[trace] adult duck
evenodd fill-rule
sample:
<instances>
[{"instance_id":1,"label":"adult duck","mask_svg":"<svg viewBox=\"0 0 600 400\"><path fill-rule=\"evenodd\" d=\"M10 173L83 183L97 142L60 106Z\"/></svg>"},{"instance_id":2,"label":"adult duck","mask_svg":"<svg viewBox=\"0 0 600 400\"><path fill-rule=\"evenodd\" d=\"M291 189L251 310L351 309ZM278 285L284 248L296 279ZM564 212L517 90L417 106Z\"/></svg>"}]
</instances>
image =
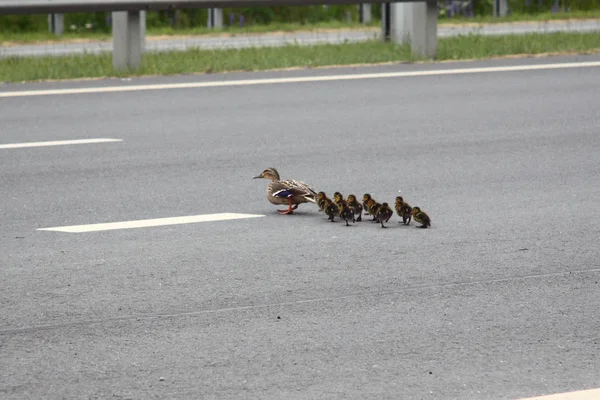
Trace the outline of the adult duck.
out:
<instances>
[{"instance_id":1,"label":"adult duck","mask_svg":"<svg viewBox=\"0 0 600 400\"><path fill-rule=\"evenodd\" d=\"M282 181L277 170L271 167L264 170L260 175L253 177L253 179L267 179L271 181L267 188L266 192L268 201L275 205L279 205L288 204L288 210L277 210L281 215L293 214L293 210L297 209L299 204L311 202L317 204L316 198L317 192L304 182L291 179Z\"/></svg>"}]
</instances>

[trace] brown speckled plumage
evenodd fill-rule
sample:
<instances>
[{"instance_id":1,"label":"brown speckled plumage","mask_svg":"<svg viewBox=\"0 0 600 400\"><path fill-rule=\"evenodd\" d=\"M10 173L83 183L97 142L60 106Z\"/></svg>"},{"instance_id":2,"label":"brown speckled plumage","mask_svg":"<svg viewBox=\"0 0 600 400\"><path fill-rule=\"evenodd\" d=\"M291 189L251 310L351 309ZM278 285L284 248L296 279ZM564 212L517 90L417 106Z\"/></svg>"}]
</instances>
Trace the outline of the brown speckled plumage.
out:
<instances>
[{"instance_id":1,"label":"brown speckled plumage","mask_svg":"<svg viewBox=\"0 0 600 400\"><path fill-rule=\"evenodd\" d=\"M268 201L275 205L289 205L288 210L278 210L280 214L293 214L293 210L297 208L299 204L311 202L317 204L316 200L317 192L304 182L291 179L289 180L280 180L280 176L277 170L271 167L264 170L260 175L253 177L253 179L258 179L262 178L271 180L271 183L267 186L266 193Z\"/></svg>"}]
</instances>

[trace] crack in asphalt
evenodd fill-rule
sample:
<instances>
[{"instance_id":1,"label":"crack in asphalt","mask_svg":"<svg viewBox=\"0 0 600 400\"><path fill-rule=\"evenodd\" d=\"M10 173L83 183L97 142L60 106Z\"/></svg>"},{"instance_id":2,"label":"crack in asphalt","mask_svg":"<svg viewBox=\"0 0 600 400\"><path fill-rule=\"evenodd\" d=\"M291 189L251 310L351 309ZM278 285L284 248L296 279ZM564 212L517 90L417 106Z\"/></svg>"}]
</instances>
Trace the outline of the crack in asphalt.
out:
<instances>
[{"instance_id":1,"label":"crack in asphalt","mask_svg":"<svg viewBox=\"0 0 600 400\"><path fill-rule=\"evenodd\" d=\"M9 335L72 327L132 320L169 318L202 315L213 313L231 312L255 309L263 309L267 308L324 302L371 296L382 296L398 294L409 291L438 289L495 283L570 275L577 274L597 273L600 272L600 267L594 267L593 269L589 269L549 273L524 275L524 276L456 282L445 284L408 286L399 290L357 293L308 299L266 304L246 305L187 311L163 313L140 314L118 317L105 318L93 320L85 320L63 323L33 326L0 330L0 335Z\"/></svg>"}]
</instances>

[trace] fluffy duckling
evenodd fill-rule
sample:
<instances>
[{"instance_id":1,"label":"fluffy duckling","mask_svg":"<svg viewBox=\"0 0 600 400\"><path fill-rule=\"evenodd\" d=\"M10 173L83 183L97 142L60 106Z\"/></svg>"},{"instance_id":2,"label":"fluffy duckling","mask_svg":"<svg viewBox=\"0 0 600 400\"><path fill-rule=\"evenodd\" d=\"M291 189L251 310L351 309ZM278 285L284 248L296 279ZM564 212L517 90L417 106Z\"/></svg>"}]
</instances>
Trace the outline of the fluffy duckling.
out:
<instances>
[{"instance_id":1,"label":"fluffy duckling","mask_svg":"<svg viewBox=\"0 0 600 400\"><path fill-rule=\"evenodd\" d=\"M339 215L339 210L337 205L332 201L328 199L329 200L326 200L324 208L324 212L328 215L328 219L332 222L334 222L335 215Z\"/></svg>"},{"instance_id":2,"label":"fluffy duckling","mask_svg":"<svg viewBox=\"0 0 600 400\"><path fill-rule=\"evenodd\" d=\"M317 202L318 207L319 205L319 212L323 212L325 208L325 204L327 200L331 201L323 191L321 191L317 193L317 198L316 196Z\"/></svg>"},{"instance_id":3,"label":"fluffy duckling","mask_svg":"<svg viewBox=\"0 0 600 400\"><path fill-rule=\"evenodd\" d=\"M416 206L412 208L412 215L415 221L423 225L419 226L417 227L419 228L426 228L429 226L431 226L431 222L429 216L423 211L418 207L416 207Z\"/></svg>"},{"instance_id":4,"label":"fluffy duckling","mask_svg":"<svg viewBox=\"0 0 600 400\"><path fill-rule=\"evenodd\" d=\"M354 223L355 221L354 214L353 210L349 207L346 200L341 200L340 204L338 205L339 211L339 217L344 220L346 221L346 226L350 226L348 222L350 219Z\"/></svg>"},{"instance_id":5,"label":"fluffy duckling","mask_svg":"<svg viewBox=\"0 0 600 400\"><path fill-rule=\"evenodd\" d=\"M378 209L382 206L382 204L375 201L375 200L372 199L368 201L369 207L369 214L373 216L373 220L372 218L371 222L378 222L377 213Z\"/></svg>"},{"instance_id":6,"label":"fluffy duckling","mask_svg":"<svg viewBox=\"0 0 600 400\"><path fill-rule=\"evenodd\" d=\"M398 216L402 217L402 224L409 225L411 220L412 214L412 208L409 204L404 201L402 196L397 196L395 200L395 209L398 215Z\"/></svg>"},{"instance_id":7,"label":"fluffy duckling","mask_svg":"<svg viewBox=\"0 0 600 400\"><path fill-rule=\"evenodd\" d=\"M369 211L368 204L369 200L372 200L372 196L370 194L366 193L363 195L363 199L362 204L365 215L369 215Z\"/></svg>"},{"instance_id":8,"label":"fluffy duckling","mask_svg":"<svg viewBox=\"0 0 600 400\"><path fill-rule=\"evenodd\" d=\"M343 196L340 192L336 192L335 191L333 200L335 204L339 207L340 207L342 201L344 201L344 197Z\"/></svg>"},{"instance_id":9,"label":"fluffy duckling","mask_svg":"<svg viewBox=\"0 0 600 400\"><path fill-rule=\"evenodd\" d=\"M347 199L347 203L348 205L352 210L355 217L356 222L361 222L362 220L362 216L363 206L358 202L356 197L354 194L350 194Z\"/></svg>"},{"instance_id":10,"label":"fluffy duckling","mask_svg":"<svg viewBox=\"0 0 600 400\"><path fill-rule=\"evenodd\" d=\"M388 222L389 220L393 215L393 211L389 206L387 202L384 202L377 208L376 213L377 220L381 223L382 228L387 228L384 226L384 222Z\"/></svg>"}]
</instances>

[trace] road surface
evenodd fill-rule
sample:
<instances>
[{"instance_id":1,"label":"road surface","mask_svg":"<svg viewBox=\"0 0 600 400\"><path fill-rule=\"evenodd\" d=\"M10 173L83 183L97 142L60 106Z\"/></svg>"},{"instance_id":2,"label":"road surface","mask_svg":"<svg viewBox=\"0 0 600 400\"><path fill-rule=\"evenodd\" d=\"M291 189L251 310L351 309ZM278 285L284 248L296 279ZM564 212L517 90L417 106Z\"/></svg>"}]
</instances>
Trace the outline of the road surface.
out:
<instances>
[{"instance_id":1,"label":"road surface","mask_svg":"<svg viewBox=\"0 0 600 400\"><path fill-rule=\"evenodd\" d=\"M0 176L2 221L0 263L0 392L2 399L61 398L462 399L513 399L599 388L600 208L599 66L468 73L441 73L451 69L600 61L598 56L573 57L197 76L10 85L0 87ZM392 202L399 191L411 205L422 207L433 219L430 230L401 225L395 214L385 229L366 220L346 228L342 222L331 223L312 205L301 205L294 216L279 216L265 197L267 181L250 179L272 165L283 177L300 179L329 194L372 193L377 200ZM210 215L222 213L249 214L256 217L124 229L130 221ZM372 74L437 70L430 75L334 80L341 74ZM45 95L26 91L77 88L85 92ZM89 231L78 233L40 229L84 225ZM153 84L171 85L161 90L130 90ZM99 223L118 223L114 230L97 230ZM300 82L300 78L327 76L329 80ZM288 83L246 80L288 78ZM214 86L215 82L234 82L236 86ZM105 90L85 94L86 87Z\"/></svg>"}]
</instances>

